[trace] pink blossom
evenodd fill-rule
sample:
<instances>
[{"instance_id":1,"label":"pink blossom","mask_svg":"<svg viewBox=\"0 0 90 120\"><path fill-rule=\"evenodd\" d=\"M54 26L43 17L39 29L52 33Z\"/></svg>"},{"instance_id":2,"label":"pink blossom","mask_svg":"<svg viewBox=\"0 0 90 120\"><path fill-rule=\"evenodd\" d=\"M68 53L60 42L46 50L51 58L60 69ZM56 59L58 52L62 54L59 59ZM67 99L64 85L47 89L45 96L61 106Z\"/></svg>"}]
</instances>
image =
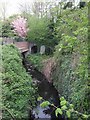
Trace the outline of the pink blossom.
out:
<instances>
[{"instance_id":1,"label":"pink blossom","mask_svg":"<svg viewBox=\"0 0 90 120\"><path fill-rule=\"evenodd\" d=\"M23 38L25 38L27 34L28 30L26 25L26 21L28 21L22 17L19 16L17 19L12 22L12 26L14 27L14 30L18 35L19 36Z\"/></svg>"}]
</instances>

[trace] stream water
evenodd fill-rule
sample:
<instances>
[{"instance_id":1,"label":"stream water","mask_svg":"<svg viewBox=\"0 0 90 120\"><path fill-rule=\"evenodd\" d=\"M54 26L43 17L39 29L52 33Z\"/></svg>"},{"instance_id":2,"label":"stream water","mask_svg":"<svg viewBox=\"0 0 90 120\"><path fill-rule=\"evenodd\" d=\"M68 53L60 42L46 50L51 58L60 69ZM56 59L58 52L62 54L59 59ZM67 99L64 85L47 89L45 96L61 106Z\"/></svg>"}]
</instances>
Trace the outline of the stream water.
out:
<instances>
[{"instance_id":1,"label":"stream water","mask_svg":"<svg viewBox=\"0 0 90 120\"><path fill-rule=\"evenodd\" d=\"M28 71L28 74L32 75L33 80L36 84L37 82L38 91L39 95L44 99L52 103L56 106L59 106L59 96L57 91L53 85L53 84L48 82L45 76L40 72L25 59L23 61L24 68L25 66L27 73ZM60 117L56 118L55 113L55 108L50 106L46 108L41 108L40 106L40 102L37 102L37 106L34 108L33 109L30 114L29 120L67 120L62 116L58 116Z\"/></svg>"}]
</instances>

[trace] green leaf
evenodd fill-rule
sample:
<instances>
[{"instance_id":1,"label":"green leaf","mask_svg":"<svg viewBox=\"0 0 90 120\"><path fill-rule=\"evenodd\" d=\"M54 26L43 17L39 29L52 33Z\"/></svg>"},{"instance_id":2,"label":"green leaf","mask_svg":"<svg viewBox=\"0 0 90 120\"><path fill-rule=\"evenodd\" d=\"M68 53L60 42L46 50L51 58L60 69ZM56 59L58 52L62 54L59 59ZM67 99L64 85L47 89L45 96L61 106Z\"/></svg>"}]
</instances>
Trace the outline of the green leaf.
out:
<instances>
[{"instance_id":1,"label":"green leaf","mask_svg":"<svg viewBox=\"0 0 90 120\"><path fill-rule=\"evenodd\" d=\"M55 111L55 114L57 118L58 114L62 115L63 113L61 109L59 108L58 107Z\"/></svg>"},{"instance_id":2,"label":"green leaf","mask_svg":"<svg viewBox=\"0 0 90 120\"><path fill-rule=\"evenodd\" d=\"M60 98L61 102L62 101L66 99L63 97Z\"/></svg>"},{"instance_id":3,"label":"green leaf","mask_svg":"<svg viewBox=\"0 0 90 120\"><path fill-rule=\"evenodd\" d=\"M46 101L42 103L39 105L43 108L48 107L46 106L50 105L50 102L48 101Z\"/></svg>"},{"instance_id":4,"label":"green leaf","mask_svg":"<svg viewBox=\"0 0 90 120\"><path fill-rule=\"evenodd\" d=\"M87 120L88 116L88 115L83 114L83 118L86 118Z\"/></svg>"},{"instance_id":5,"label":"green leaf","mask_svg":"<svg viewBox=\"0 0 90 120\"><path fill-rule=\"evenodd\" d=\"M61 106L66 105L67 101L65 100L61 101L60 104Z\"/></svg>"},{"instance_id":6,"label":"green leaf","mask_svg":"<svg viewBox=\"0 0 90 120\"><path fill-rule=\"evenodd\" d=\"M66 114L69 119L71 116L71 112L69 110L65 112L67 113Z\"/></svg>"},{"instance_id":7,"label":"green leaf","mask_svg":"<svg viewBox=\"0 0 90 120\"><path fill-rule=\"evenodd\" d=\"M74 106L73 104L70 104L70 107L71 109L75 107Z\"/></svg>"},{"instance_id":8,"label":"green leaf","mask_svg":"<svg viewBox=\"0 0 90 120\"><path fill-rule=\"evenodd\" d=\"M61 107L62 110L66 110L67 108L67 106L65 105Z\"/></svg>"},{"instance_id":9,"label":"green leaf","mask_svg":"<svg viewBox=\"0 0 90 120\"><path fill-rule=\"evenodd\" d=\"M43 98L42 97L38 97L37 101L41 101Z\"/></svg>"}]
</instances>

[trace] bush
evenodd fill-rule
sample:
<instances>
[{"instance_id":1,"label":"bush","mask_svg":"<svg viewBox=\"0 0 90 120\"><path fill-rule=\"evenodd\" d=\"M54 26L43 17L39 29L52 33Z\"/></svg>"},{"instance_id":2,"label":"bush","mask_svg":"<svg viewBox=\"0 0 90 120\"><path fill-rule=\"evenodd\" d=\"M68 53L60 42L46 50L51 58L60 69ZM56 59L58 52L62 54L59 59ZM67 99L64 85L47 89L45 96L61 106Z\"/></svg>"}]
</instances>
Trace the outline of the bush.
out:
<instances>
[{"instance_id":1,"label":"bush","mask_svg":"<svg viewBox=\"0 0 90 120\"><path fill-rule=\"evenodd\" d=\"M30 54L27 58L30 62L32 64L40 71L42 70L43 66L43 60L44 60L48 58L49 57L45 55L35 54Z\"/></svg>"},{"instance_id":2,"label":"bush","mask_svg":"<svg viewBox=\"0 0 90 120\"><path fill-rule=\"evenodd\" d=\"M69 10L68 10L66 14L63 14L62 19L66 21L66 23L62 23L61 17L58 21L57 25L58 39L60 35L61 37L60 41L56 49L56 51L54 57L56 58L56 62L57 64L55 69L53 73L53 76L54 84L58 90L58 91L60 94L60 96L64 96L70 103L74 104L76 110L77 110L80 112L89 113L89 107L88 109L89 102L86 97L88 93L88 84L87 86L88 80L88 62L87 58L88 54L88 42L87 44L88 38L88 25L87 12L87 8L80 10L76 10L71 13L67 14ZM78 116L73 116L76 117Z\"/></svg>"},{"instance_id":3,"label":"bush","mask_svg":"<svg viewBox=\"0 0 90 120\"><path fill-rule=\"evenodd\" d=\"M22 64L22 59L20 54L18 50L12 45L5 45L7 46L3 46L3 50L2 55L3 64L2 81L2 90L3 96L2 94L3 104L3 118L7 120L9 119L10 120L12 117L18 119L27 118L28 116L28 110L32 108L35 104L35 89L33 85L32 84L32 80L30 76L30 75L27 74L25 69Z\"/></svg>"}]
</instances>

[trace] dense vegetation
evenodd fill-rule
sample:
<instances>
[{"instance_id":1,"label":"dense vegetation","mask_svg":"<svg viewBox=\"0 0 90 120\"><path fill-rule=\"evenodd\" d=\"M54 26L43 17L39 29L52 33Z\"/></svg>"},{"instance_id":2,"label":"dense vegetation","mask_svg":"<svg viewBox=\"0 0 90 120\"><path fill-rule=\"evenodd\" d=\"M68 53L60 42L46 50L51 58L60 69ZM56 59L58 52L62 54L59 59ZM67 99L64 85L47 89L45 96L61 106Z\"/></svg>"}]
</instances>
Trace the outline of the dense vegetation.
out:
<instances>
[{"instance_id":1,"label":"dense vegetation","mask_svg":"<svg viewBox=\"0 0 90 120\"><path fill-rule=\"evenodd\" d=\"M88 57L87 59L88 53L88 28L87 7L85 8L72 11L69 10L65 11L59 19L57 24L56 29L58 33L58 38L61 37L60 41L57 47L56 48L55 56L56 62L57 64L55 69L53 75L54 84L58 90L58 91L60 94L60 96L64 96L69 102L74 104L76 110L77 109L79 111L89 113L88 102L89 102L86 96L88 95L88 85L87 87L88 79ZM75 115L74 117L76 117Z\"/></svg>"},{"instance_id":2,"label":"dense vegetation","mask_svg":"<svg viewBox=\"0 0 90 120\"><path fill-rule=\"evenodd\" d=\"M43 62L47 59L47 61L50 57L50 55L42 55L37 53L37 54L28 55L27 58L28 61L33 65L40 71L42 71L44 64L43 66Z\"/></svg>"},{"instance_id":3,"label":"dense vegetation","mask_svg":"<svg viewBox=\"0 0 90 120\"><path fill-rule=\"evenodd\" d=\"M29 111L35 104L35 91L36 91L33 85L32 84L32 80L30 76L30 75L27 74L25 69L22 64L22 58L18 50L12 45L5 45L7 46L3 46L2 58L3 62L3 66L2 83L2 87L3 97L2 95L3 103L3 115L4 119L8 119L6 120L13 118L20 119L29 117L28 116Z\"/></svg>"},{"instance_id":4,"label":"dense vegetation","mask_svg":"<svg viewBox=\"0 0 90 120\"><path fill-rule=\"evenodd\" d=\"M37 54L33 55L29 55L27 58L30 63L36 67L36 70L37 68L40 72L41 71L43 66L42 61L43 59L41 55L40 54Z\"/></svg>"},{"instance_id":5,"label":"dense vegetation","mask_svg":"<svg viewBox=\"0 0 90 120\"><path fill-rule=\"evenodd\" d=\"M64 101L68 101L66 102L74 105L74 110L87 115L88 114L90 113L89 104L90 106L90 101L88 100L88 96L90 88L88 85L88 65L89 61L88 54L89 51L88 48L90 45L88 45L88 41L90 38L90 36L88 38L88 34L90 35L90 30L88 30L88 8L87 6L81 9L77 8L73 9L68 9L62 10L64 9L59 8L59 6L55 6L55 8L49 10L51 16L46 15L39 17L35 14L34 15L28 14L26 14L27 20L27 25L29 29L29 30L26 37L25 38L27 41L36 43L38 46L43 45L50 48L52 51L52 58L51 56L47 57L43 55L38 54L34 55L33 54L28 56L27 59L40 71L42 70L43 64L42 66L42 61L49 58L50 57L55 60L55 64L53 64L52 75L53 83L56 88L58 91L59 95L65 97ZM4 114L4 118L9 119L12 117L19 118L27 118L28 114L28 108L32 109L32 108L35 104L35 89L32 83L32 79L26 72L22 65L22 58L20 54L16 48L14 46L10 45L3 46L3 58L2 56L3 64L3 97L3 101L4 105L3 108ZM2 31L2 36L5 37L12 37L21 39L11 31L14 29L10 25L12 19L15 19L15 16L11 16L7 22L7 20L3 22ZM77 114L74 114L70 115L71 119L77 119L82 120ZM56 115L59 112L57 111ZM21 15L23 16L23 12ZM47 50L46 55L48 51L49 50ZM37 9L36 12L38 12ZM38 15L40 14L39 12Z\"/></svg>"},{"instance_id":6,"label":"dense vegetation","mask_svg":"<svg viewBox=\"0 0 90 120\"><path fill-rule=\"evenodd\" d=\"M56 65L53 72L52 73L53 82L58 91L60 95L60 96L64 96L66 99L67 100L75 106L75 110L77 110L80 112L89 114L89 108L88 93L88 52L88 17L87 19L88 11L86 6L85 8L81 9L71 10L73 11L69 10L62 11L62 13L58 18L56 23L54 23L54 30L52 31L53 37L59 44L56 46L56 50L54 54L55 62L56 60ZM74 114L75 115L72 115L73 118L77 118L78 116ZM48 43L50 42L49 37L48 38ZM39 63L38 65L40 65L40 60ZM48 34L46 35L47 37L48 35ZM52 41L51 44L52 46ZM51 35L50 33L49 35ZM38 63L37 61L36 63ZM56 33L58 34L55 34ZM55 43L54 44L55 46Z\"/></svg>"}]
</instances>

